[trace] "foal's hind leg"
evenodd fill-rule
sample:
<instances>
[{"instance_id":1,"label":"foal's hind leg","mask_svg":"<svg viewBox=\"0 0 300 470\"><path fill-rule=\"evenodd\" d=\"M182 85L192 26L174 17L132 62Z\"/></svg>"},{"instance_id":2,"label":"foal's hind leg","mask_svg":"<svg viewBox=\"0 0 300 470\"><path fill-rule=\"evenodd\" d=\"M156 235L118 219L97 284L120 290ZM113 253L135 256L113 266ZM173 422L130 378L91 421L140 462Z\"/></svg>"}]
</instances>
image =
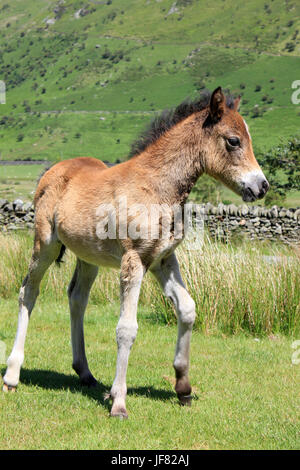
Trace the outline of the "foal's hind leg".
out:
<instances>
[{"instance_id":1,"label":"foal's hind leg","mask_svg":"<svg viewBox=\"0 0 300 470\"><path fill-rule=\"evenodd\" d=\"M23 282L19 296L19 315L17 332L12 352L7 361L7 370L4 379L3 391L15 390L19 380L20 371L24 358L24 348L26 336L30 315L35 304L36 299L39 293L39 286L45 272L50 265L58 256L61 244L57 241L46 244L35 239L35 245L28 273Z\"/></svg>"},{"instance_id":2,"label":"foal's hind leg","mask_svg":"<svg viewBox=\"0 0 300 470\"><path fill-rule=\"evenodd\" d=\"M195 319L195 303L188 293L185 287L181 277L177 260L174 253L166 259L162 260L160 266L152 270L162 287L166 296L172 300L175 306L178 318L178 336L174 361L174 366L176 377L176 381L175 390L182 405L191 405L191 388L188 376L189 366L189 360L190 344L192 329Z\"/></svg>"},{"instance_id":3,"label":"foal's hind leg","mask_svg":"<svg viewBox=\"0 0 300 470\"><path fill-rule=\"evenodd\" d=\"M73 362L72 366L80 378L80 380L83 385L94 386L97 384L89 369L85 353L84 336L83 323L84 315L88 300L90 290L98 272L98 267L88 264L81 260L77 259L77 265L72 279L68 289L68 293L71 317L71 334L73 357Z\"/></svg>"}]
</instances>

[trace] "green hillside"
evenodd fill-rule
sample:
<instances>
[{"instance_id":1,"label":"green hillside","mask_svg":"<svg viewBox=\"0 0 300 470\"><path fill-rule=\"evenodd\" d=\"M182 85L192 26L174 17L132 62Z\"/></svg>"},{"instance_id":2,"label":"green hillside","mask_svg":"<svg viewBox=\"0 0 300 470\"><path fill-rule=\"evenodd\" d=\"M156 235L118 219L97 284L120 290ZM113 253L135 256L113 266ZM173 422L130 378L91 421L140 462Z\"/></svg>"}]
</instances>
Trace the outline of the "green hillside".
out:
<instances>
[{"instance_id":1,"label":"green hillside","mask_svg":"<svg viewBox=\"0 0 300 470\"><path fill-rule=\"evenodd\" d=\"M295 1L268 0L264 3L258 0L240 3L232 0L217 0L213 3L201 0L163 0L53 1L13 0L0 0L0 79L7 84L6 104L0 105L0 159L22 159L27 158L56 160L82 155L91 155L111 161L126 158L132 141L156 111L176 105L188 96L194 96L205 87L211 89L220 85L243 97L241 111L249 125L256 150L266 150L299 130L300 106L291 104L292 82L300 78L300 3Z\"/></svg>"}]
</instances>

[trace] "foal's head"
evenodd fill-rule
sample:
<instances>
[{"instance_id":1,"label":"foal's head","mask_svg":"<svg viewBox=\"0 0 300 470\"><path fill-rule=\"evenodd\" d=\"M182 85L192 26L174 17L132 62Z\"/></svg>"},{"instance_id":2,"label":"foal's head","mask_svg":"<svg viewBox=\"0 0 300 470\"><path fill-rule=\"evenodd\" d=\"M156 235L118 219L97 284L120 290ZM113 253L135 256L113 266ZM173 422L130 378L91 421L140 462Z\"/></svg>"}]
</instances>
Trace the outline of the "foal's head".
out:
<instances>
[{"instance_id":1,"label":"foal's head","mask_svg":"<svg viewBox=\"0 0 300 470\"><path fill-rule=\"evenodd\" d=\"M203 128L206 138L206 150L203 156L204 171L215 178L221 181L235 192L242 196L243 200L247 202L251 202L257 199L264 197L269 187L269 185L254 155L250 136L247 125L241 116L238 112L240 98L238 98L230 105L226 104L226 99L220 87L212 93L208 109L209 113L204 123Z\"/></svg>"}]
</instances>

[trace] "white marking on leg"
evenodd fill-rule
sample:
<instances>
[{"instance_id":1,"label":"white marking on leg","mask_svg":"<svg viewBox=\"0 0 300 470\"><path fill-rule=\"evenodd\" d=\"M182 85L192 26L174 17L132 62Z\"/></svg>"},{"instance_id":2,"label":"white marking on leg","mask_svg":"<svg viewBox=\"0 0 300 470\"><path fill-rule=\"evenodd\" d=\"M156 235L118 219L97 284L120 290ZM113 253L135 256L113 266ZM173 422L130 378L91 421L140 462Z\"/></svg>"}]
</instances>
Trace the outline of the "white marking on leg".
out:
<instances>
[{"instance_id":1,"label":"white marking on leg","mask_svg":"<svg viewBox=\"0 0 300 470\"><path fill-rule=\"evenodd\" d=\"M19 311L18 324L16 336L12 351L7 361L7 370L3 379L6 384L10 386L17 386L19 381L20 369L24 360L24 348L30 315L34 306L38 293L38 287L39 283L35 282L31 285L29 276L25 278L24 285L20 288L19 303L20 304Z\"/></svg>"},{"instance_id":2,"label":"white marking on leg","mask_svg":"<svg viewBox=\"0 0 300 470\"><path fill-rule=\"evenodd\" d=\"M116 331L116 336L118 347L116 374L110 394L113 399L113 404L111 412L111 416L120 416L127 417L125 400L127 392L126 379L130 351L136 337L138 328L137 319L137 309L140 290L145 271L144 267L137 256L131 257L129 252L123 256L121 268L121 303L120 316Z\"/></svg>"},{"instance_id":3,"label":"white marking on leg","mask_svg":"<svg viewBox=\"0 0 300 470\"><path fill-rule=\"evenodd\" d=\"M195 304L193 300L187 293L183 294L183 290L181 293L182 297L182 303L177 310L178 316L178 337L176 347L174 362L174 366L177 371L181 371L183 375L188 376L189 365L190 343L191 339L192 329L195 319Z\"/></svg>"},{"instance_id":4,"label":"white marking on leg","mask_svg":"<svg viewBox=\"0 0 300 470\"><path fill-rule=\"evenodd\" d=\"M170 298L173 302L178 316L178 336L175 353L174 363L174 367L179 376L188 383L189 360L192 329L195 319L195 303L188 293L181 277L177 260L174 252L160 267L153 270L154 275L156 276L162 287L166 296Z\"/></svg>"},{"instance_id":5,"label":"white marking on leg","mask_svg":"<svg viewBox=\"0 0 300 470\"><path fill-rule=\"evenodd\" d=\"M32 258L28 274L27 275L20 290L19 299L19 312L17 332L13 348L11 353L7 361L7 370L3 379L5 384L12 387L16 387L19 381L20 371L24 358L24 349L29 319L39 293L39 286L45 272L54 259L57 257L59 250L59 245L54 245L51 247L44 247L44 252L38 255L36 253Z\"/></svg>"},{"instance_id":6,"label":"white marking on leg","mask_svg":"<svg viewBox=\"0 0 300 470\"><path fill-rule=\"evenodd\" d=\"M16 387L19 381L20 369L23 363L24 359L24 350L25 342L29 320L30 315L30 311L24 304L23 306L23 301L20 300L19 316L18 320L18 324L16 336L13 348L11 353L7 361L7 370L5 375L3 379L6 384L13 387ZM20 299L24 297L25 286L20 289ZM33 303L34 298L30 299Z\"/></svg>"}]
</instances>

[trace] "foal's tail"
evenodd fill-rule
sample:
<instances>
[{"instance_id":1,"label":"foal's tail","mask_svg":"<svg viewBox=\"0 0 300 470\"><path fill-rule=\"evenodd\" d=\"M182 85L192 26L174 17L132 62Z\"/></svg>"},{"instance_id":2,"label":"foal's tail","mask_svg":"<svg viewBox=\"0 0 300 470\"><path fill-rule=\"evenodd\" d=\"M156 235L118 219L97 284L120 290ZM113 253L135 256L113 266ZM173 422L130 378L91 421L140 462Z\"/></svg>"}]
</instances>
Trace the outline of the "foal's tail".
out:
<instances>
[{"instance_id":1,"label":"foal's tail","mask_svg":"<svg viewBox=\"0 0 300 470\"><path fill-rule=\"evenodd\" d=\"M66 246L62 244L61 247L59 255L55 261L55 262L59 267L62 262L62 259L64 255L66 250Z\"/></svg>"}]
</instances>

